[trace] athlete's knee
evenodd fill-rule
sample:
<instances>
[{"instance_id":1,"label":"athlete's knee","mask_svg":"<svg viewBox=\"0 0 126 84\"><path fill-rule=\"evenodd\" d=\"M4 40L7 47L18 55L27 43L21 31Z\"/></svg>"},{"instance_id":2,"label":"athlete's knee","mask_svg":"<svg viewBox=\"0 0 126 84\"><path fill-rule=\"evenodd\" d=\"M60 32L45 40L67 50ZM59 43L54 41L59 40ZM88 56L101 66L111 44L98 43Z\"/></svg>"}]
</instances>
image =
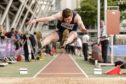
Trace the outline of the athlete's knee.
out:
<instances>
[{"instance_id":1,"label":"athlete's knee","mask_svg":"<svg viewBox=\"0 0 126 84\"><path fill-rule=\"evenodd\" d=\"M73 35L75 36L73 37L77 37L77 32L75 31L71 31L70 34Z\"/></svg>"},{"instance_id":2,"label":"athlete's knee","mask_svg":"<svg viewBox=\"0 0 126 84\"><path fill-rule=\"evenodd\" d=\"M53 32L51 39L54 41L58 41L59 40L59 36L57 32Z\"/></svg>"}]
</instances>

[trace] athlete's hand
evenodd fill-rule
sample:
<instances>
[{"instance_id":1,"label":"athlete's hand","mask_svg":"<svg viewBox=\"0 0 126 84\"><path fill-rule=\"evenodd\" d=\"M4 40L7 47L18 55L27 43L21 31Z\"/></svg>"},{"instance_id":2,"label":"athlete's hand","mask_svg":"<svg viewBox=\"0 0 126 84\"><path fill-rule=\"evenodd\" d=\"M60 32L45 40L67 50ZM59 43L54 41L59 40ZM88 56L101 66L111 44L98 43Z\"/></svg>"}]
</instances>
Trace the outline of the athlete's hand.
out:
<instances>
[{"instance_id":1,"label":"athlete's hand","mask_svg":"<svg viewBox=\"0 0 126 84\"><path fill-rule=\"evenodd\" d=\"M28 23L28 24L32 24L37 22L36 19L31 19L33 20L29 20Z\"/></svg>"},{"instance_id":2,"label":"athlete's hand","mask_svg":"<svg viewBox=\"0 0 126 84\"><path fill-rule=\"evenodd\" d=\"M80 31L83 32L88 32L86 29L80 28Z\"/></svg>"}]
</instances>

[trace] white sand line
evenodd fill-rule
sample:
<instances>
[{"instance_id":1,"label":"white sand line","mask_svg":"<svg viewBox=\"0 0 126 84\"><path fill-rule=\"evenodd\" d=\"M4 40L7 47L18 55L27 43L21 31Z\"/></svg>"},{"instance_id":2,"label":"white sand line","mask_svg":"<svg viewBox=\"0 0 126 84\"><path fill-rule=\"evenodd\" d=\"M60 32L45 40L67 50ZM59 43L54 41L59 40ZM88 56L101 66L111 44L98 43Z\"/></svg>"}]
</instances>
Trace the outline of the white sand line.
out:
<instances>
[{"instance_id":1,"label":"white sand line","mask_svg":"<svg viewBox=\"0 0 126 84\"><path fill-rule=\"evenodd\" d=\"M39 73L42 74L72 74L70 75L79 74L83 74L81 73Z\"/></svg>"},{"instance_id":2,"label":"white sand line","mask_svg":"<svg viewBox=\"0 0 126 84\"><path fill-rule=\"evenodd\" d=\"M83 70L77 63L71 55L69 54L70 57L78 68L86 78L89 78L87 74L85 74L87 73L83 71Z\"/></svg>"}]
</instances>

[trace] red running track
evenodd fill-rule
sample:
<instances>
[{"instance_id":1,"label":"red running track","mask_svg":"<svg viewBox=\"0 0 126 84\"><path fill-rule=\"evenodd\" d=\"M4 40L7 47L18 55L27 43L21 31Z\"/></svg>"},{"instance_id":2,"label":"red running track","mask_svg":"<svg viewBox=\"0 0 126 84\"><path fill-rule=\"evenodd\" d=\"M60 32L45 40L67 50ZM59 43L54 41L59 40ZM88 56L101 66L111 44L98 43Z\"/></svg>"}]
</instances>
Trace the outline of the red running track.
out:
<instances>
[{"instance_id":1,"label":"red running track","mask_svg":"<svg viewBox=\"0 0 126 84\"><path fill-rule=\"evenodd\" d=\"M36 76L39 77L47 77L45 78L50 77L50 78L57 77L85 77L85 76L81 70L80 70L72 59L68 54L61 54L57 55L55 59L49 64L48 63L47 67L46 67Z\"/></svg>"}]
</instances>

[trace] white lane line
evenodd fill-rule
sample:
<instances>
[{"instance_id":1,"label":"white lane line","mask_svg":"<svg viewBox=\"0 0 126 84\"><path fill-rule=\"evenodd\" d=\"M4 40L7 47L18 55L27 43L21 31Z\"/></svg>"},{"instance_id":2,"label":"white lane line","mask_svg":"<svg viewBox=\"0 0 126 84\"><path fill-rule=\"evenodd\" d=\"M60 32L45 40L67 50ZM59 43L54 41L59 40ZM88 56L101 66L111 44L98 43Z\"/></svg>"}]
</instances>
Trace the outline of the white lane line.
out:
<instances>
[{"instance_id":1,"label":"white lane line","mask_svg":"<svg viewBox=\"0 0 126 84\"><path fill-rule=\"evenodd\" d=\"M81 68L74 59L71 55L69 55L70 57L76 65L86 78L89 78L87 74L85 74L87 73L82 70L84 69L81 69Z\"/></svg>"},{"instance_id":2,"label":"white lane line","mask_svg":"<svg viewBox=\"0 0 126 84\"><path fill-rule=\"evenodd\" d=\"M57 54L55 57L54 55L54 58L46 65L39 71L32 77L35 78L36 78L38 74L39 74L50 64L57 58Z\"/></svg>"},{"instance_id":3,"label":"white lane line","mask_svg":"<svg viewBox=\"0 0 126 84\"><path fill-rule=\"evenodd\" d=\"M56 74L62 74L60 75L64 74L62 75L67 74L72 74L70 75L79 74L83 74L81 73L39 73L42 74L46 74L44 75L49 74L53 74L51 75Z\"/></svg>"}]
</instances>

